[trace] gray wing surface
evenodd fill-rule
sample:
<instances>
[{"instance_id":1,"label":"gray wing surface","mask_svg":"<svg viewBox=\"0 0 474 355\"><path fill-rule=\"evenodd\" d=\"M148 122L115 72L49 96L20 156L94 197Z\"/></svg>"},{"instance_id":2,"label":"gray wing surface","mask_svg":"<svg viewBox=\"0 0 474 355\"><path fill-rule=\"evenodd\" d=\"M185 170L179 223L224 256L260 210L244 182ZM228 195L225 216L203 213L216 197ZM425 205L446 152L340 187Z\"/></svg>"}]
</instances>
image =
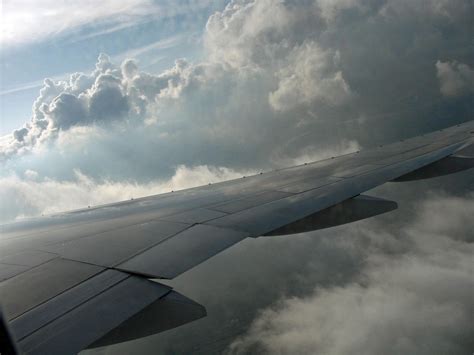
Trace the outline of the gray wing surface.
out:
<instances>
[{"instance_id":1,"label":"gray wing surface","mask_svg":"<svg viewBox=\"0 0 474 355\"><path fill-rule=\"evenodd\" d=\"M76 353L85 348L106 345L150 335L205 316L205 308L153 279L172 279L245 238L297 233L329 227L373 216L398 208L395 202L363 195L362 193L386 182L415 180L448 174L473 167L474 121L451 128L373 149L215 184L122 202L19 221L1 226L0 245L0 304L3 309L0 331L0 344L10 344L7 351L31 354Z\"/></svg>"}]
</instances>

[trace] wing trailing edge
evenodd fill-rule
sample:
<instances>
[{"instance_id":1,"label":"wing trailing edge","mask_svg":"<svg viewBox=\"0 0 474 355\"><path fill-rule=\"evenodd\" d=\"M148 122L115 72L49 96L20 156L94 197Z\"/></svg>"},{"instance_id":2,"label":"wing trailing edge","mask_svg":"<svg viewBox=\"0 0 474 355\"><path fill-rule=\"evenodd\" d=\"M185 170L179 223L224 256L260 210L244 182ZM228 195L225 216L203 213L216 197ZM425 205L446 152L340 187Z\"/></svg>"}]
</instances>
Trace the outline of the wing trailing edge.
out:
<instances>
[{"instance_id":1,"label":"wing trailing edge","mask_svg":"<svg viewBox=\"0 0 474 355\"><path fill-rule=\"evenodd\" d=\"M0 354L15 354L14 338L21 354L72 354L95 344L95 347L117 343L161 332L205 316L206 312L204 307L173 291L171 287L137 276L108 269L69 289L18 316L9 322L10 333L4 321L0 320Z\"/></svg>"}]
</instances>

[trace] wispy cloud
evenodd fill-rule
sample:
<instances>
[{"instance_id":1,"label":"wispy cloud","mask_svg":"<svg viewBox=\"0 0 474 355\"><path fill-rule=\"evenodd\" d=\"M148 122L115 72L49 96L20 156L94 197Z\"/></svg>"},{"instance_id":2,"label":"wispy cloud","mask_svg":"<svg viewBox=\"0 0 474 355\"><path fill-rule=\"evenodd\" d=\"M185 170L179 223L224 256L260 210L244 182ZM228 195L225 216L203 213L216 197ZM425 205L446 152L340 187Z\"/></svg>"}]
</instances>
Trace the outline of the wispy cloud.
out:
<instances>
[{"instance_id":1,"label":"wispy cloud","mask_svg":"<svg viewBox=\"0 0 474 355\"><path fill-rule=\"evenodd\" d=\"M88 0L77 2L66 0L25 0L11 1L7 0L1 2L0 43L3 47L32 43L67 34L75 33L67 39L74 42L112 33L144 23L185 14L190 15L205 9L215 8L219 4L211 0L205 0L194 2L164 0L157 2L150 0L104 0L100 1Z\"/></svg>"},{"instance_id":2,"label":"wispy cloud","mask_svg":"<svg viewBox=\"0 0 474 355\"><path fill-rule=\"evenodd\" d=\"M63 33L97 21L103 21L112 28L124 23L131 23L151 14L159 14L161 9L148 0L129 0L125 1L107 0L100 1L86 0L79 2L73 2L65 0L44 0L40 1L28 0L20 0L18 1L3 1L0 43L5 46L32 42L44 39L51 36L55 36Z\"/></svg>"},{"instance_id":3,"label":"wispy cloud","mask_svg":"<svg viewBox=\"0 0 474 355\"><path fill-rule=\"evenodd\" d=\"M8 95L11 94L32 89L40 88L43 84L43 80L37 80L30 82L24 83L6 88L0 91L0 96Z\"/></svg>"},{"instance_id":4,"label":"wispy cloud","mask_svg":"<svg viewBox=\"0 0 474 355\"><path fill-rule=\"evenodd\" d=\"M39 79L41 80L36 80L5 87L0 88L0 96L3 96L20 92L34 89L38 89L44 86L45 79ZM61 73L47 78L56 82L62 80L68 80L71 73Z\"/></svg>"},{"instance_id":5,"label":"wispy cloud","mask_svg":"<svg viewBox=\"0 0 474 355\"><path fill-rule=\"evenodd\" d=\"M162 39L147 45L140 47L134 48L114 56L111 58L118 60L122 60L126 58L139 58L140 56L152 51L162 50L172 48L180 44L188 37L193 34L186 33L178 35Z\"/></svg>"},{"instance_id":6,"label":"wispy cloud","mask_svg":"<svg viewBox=\"0 0 474 355\"><path fill-rule=\"evenodd\" d=\"M151 22L153 19L141 19L143 20L135 19L131 19L133 20L115 24L102 24L88 33L83 35L80 35L70 40L70 42L78 42L91 39L97 37L105 35L109 35L144 23Z\"/></svg>"}]
</instances>

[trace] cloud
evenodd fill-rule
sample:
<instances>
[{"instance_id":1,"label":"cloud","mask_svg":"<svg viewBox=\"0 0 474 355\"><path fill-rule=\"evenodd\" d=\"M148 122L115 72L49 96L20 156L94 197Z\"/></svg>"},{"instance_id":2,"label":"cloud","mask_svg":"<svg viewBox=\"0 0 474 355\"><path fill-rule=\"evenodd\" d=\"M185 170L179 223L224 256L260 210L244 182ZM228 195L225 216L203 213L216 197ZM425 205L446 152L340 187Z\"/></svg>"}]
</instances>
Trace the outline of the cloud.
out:
<instances>
[{"instance_id":1,"label":"cloud","mask_svg":"<svg viewBox=\"0 0 474 355\"><path fill-rule=\"evenodd\" d=\"M20 218L29 217L82 208L109 203L161 193L228 180L250 174L250 171L238 171L221 167L197 166L190 168L183 166L178 166L173 176L166 180L158 180L147 183L139 183L135 181L114 181L106 180L98 181L89 177L78 170L74 170L74 179L65 181L42 178L35 170L26 170L22 176L12 175L0 178L0 196L2 201L9 201L9 204L0 203L0 221L5 222Z\"/></svg>"},{"instance_id":2,"label":"cloud","mask_svg":"<svg viewBox=\"0 0 474 355\"><path fill-rule=\"evenodd\" d=\"M84 1L79 5L66 1L56 1L48 0L39 2L28 0L11 2L3 2L2 15L1 36L0 41L4 46L38 40L53 36L65 31L97 21L106 21L111 25L117 26L117 22L121 23L134 21L152 11L156 11L151 2L147 0L117 1L104 1L98 4L94 1Z\"/></svg>"},{"instance_id":3,"label":"cloud","mask_svg":"<svg viewBox=\"0 0 474 355\"><path fill-rule=\"evenodd\" d=\"M0 42L5 50L17 46L55 39L67 39L73 41L81 41L127 29L145 23L153 22L164 18L183 17L191 14L196 15L199 11L212 9L221 6L222 0L216 1L206 0L192 1L162 0L158 2L150 0L105 0L100 3L90 0L85 0L78 4L65 0L54 1L50 0L35 1L31 0L20 0L13 2L8 1L2 2L2 21L0 25Z\"/></svg>"},{"instance_id":4,"label":"cloud","mask_svg":"<svg viewBox=\"0 0 474 355\"><path fill-rule=\"evenodd\" d=\"M33 118L14 134L2 140L0 151L4 159L12 159L53 145L58 136L78 126L101 127L107 129L108 135L125 140L123 130L131 130L128 140L139 139L132 131L139 131L147 136L144 140L163 146L174 136L175 141L188 142L200 151L218 150L206 164L219 166L236 157L256 166L272 160L274 152L286 147L285 153L290 159L299 156L309 145L319 149L326 145L336 145L338 140L357 141L363 146L374 145L374 137L383 137L387 141L433 129L470 118L470 105L473 94L468 85L469 65L474 59L461 43L469 43L469 19L464 10L467 1L457 0L455 6L450 2L430 0L423 6L410 2L319 1L287 2L241 0L230 2L224 9L211 15L205 28L203 55L200 61L193 63L185 59L177 59L174 66L158 74L144 72L135 61L125 58L122 63L115 63L105 55L101 55L94 71L90 73L75 73L65 80L46 80L33 107ZM444 93L464 93L455 106L439 99L438 80ZM186 164L181 145L168 148L179 162ZM445 22L446 36L432 32ZM172 38L152 45L165 46L180 38ZM440 51L450 56L453 61L445 62L440 59ZM149 151L134 151L145 159L150 159ZM411 131L401 132L399 128L409 126Z\"/></svg>"},{"instance_id":5,"label":"cloud","mask_svg":"<svg viewBox=\"0 0 474 355\"><path fill-rule=\"evenodd\" d=\"M342 11L361 6L361 2L356 0L319 0L315 2L319 8L321 12L321 17L329 22L334 21L339 14Z\"/></svg>"},{"instance_id":6,"label":"cloud","mask_svg":"<svg viewBox=\"0 0 474 355\"><path fill-rule=\"evenodd\" d=\"M436 61L437 76L439 81L441 93L447 97L454 97L465 96L474 93L474 70L468 65L454 61L448 62Z\"/></svg>"},{"instance_id":7,"label":"cloud","mask_svg":"<svg viewBox=\"0 0 474 355\"><path fill-rule=\"evenodd\" d=\"M47 115L51 117L51 122L54 127L59 127L66 129L72 126L78 122L84 121L86 114L86 110L84 106L78 98L74 95L65 93L61 93L60 95L53 99L50 105L43 110Z\"/></svg>"},{"instance_id":8,"label":"cloud","mask_svg":"<svg viewBox=\"0 0 474 355\"><path fill-rule=\"evenodd\" d=\"M177 46L184 41L188 37L192 37L194 33L187 33L185 34L181 34L173 36L168 38L162 39L147 45L140 47L128 50L116 56L117 60L118 59L126 60L130 58L136 58L144 54L149 52L172 48Z\"/></svg>"},{"instance_id":9,"label":"cloud","mask_svg":"<svg viewBox=\"0 0 474 355\"><path fill-rule=\"evenodd\" d=\"M318 15L317 7L313 5L297 6L290 2L286 7L282 2L266 1L233 1L222 11L211 16L207 25L206 47L212 60L221 61L234 68L252 68L261 72L266 72L269 83L269 105L276 110L286 111L299 105L322 105L326 104L337 105L350 96L350 88L338 66L338 52L331 48L322 49L316 40L315 31L323 29L322 20ZM306 24L307 28L302 27Z\"/></svg>"},{"instance_id":10,"label":"cloud","mask_svg":"<svg viewBox=\"0 0 474 355\"><path fill-rule=\"evenodd\" d=\"M349 86L343 77L342 72L336 69L331 70L337 61L338 53L330 54L321 50L316 43L307 42L294 49L290 56L288 65L280 70L278 74L279 81L277 89L269 94L269 102L273 109L278 110L288 110L296 106L305 104L309 105L317 102L320 104L327 104L331 106L337 106L350 98L351 94Z\"/></svg>"},{"instance_id":11,"label":"cloud","mask_svg":"<svg viewBox=\"0 0 474 355\"><path fill-rule=\"evenodd\" d=\"M276 165L281 167L285 167L298 165L306 163L330 158L355 152L360 150L360 146L357 141L349 141L343 140L336 145L330 147L326 147L322 149L316 149L311 146L305 149L301 150L300 155L296 157L289 157L284 154L280 155L276 152L273 159ZM298 137L294 138L298 140Z\"/></svg>"},{"instance_id":12,"label":"cloud","mask_svg":"<svg viewBox=\"0 0 474 355\"><path fill-rule=\"evenodd\" d=\"M129 60L125 61L122 70L111 63L109 56L100 54L95 69L91 74L77 73L72 73L67 80L59 80L45 79L39 95L33 104L33 118L25 126L14 132L9 143L0 147L4 157L30 151L40 144L57 139L59 131L66 131L74 127L121 120L132 116L132 110L137 108L131 105L128 90L128 79L132 80L134 62ZM140 97L136 97L135 106L140 104Z\"/></svg>"},{"instance_id":13,"label":"cloud","mask_svg":"<svg viewBox=\"0 0 474 355\"><path fill-rule=\"evenodd\" d=\"M387 253L387 247L373 249L367 253L365 266L356 278L342 285L324 288L318 287L308 297L293 297L282 300L261 312L245 335L234 341L228 352L233 354L250 353L294 354L400 354L405 353L428 354L462 354L468 350L473 327L470 311L473 307L472 290L474 286L471 269L473 248L472 239L467 231L474 230L474 225L470 217L474 211L474 195L466 198L444 197L433 197L418 205L420 213L414 222L402 230L400 234L406 234L410 247L403 252ZM363 232L375 240L381 238L380 233L369 229Z\"/></svg>"}]
</instances>

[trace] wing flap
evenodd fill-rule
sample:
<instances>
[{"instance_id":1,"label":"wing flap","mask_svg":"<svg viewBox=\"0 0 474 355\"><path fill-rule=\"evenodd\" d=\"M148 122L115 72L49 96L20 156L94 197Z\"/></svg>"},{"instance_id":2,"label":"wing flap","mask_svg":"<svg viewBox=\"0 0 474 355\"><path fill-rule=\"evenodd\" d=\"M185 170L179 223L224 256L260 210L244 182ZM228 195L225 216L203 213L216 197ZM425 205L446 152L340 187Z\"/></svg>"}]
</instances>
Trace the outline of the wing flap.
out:
<instances>
[{"instance_id":1,"label":"wing flap","mask_svg":"<svg viewBox=\"0 0 474 355\"><path fill-rule=\"evenodd\" d=\"M15 276L29 269L28 267L19 265L15 265L0 263L0 282L6 280Z\"/></svg>"},{"instance_id":2,"label":"wing flap","mask_svg":"<svg viewBox=\"0 0 474 355\"><path fill-rule=\"evenodd\" d=\"M57 254L64 258L106 267L112 267L122 262L164 240L190 227L190 224L167 222L169 221L153 221L144 223L75 239L66 243L57 243L43 247L42 250Z\"/></svg>"},{"instance_id":3,"label":"wing flap","mask_svg":"<svg viewBox=\"0 0 474 355\"><path fill-rule=\"evenodd\" d=\"M58 255L35 250L33 251L28 251L10 255L0 259L0 281L5 280L22 273L26 271L58 257Z\"/></svg>"},{"instance_id":4,"label":"wing flap","mask_svg":"<svg viewBox=\"0 0 474 355\"><path fill-rule=\"evenodd\" d=\"M248 233L217 227L198 224L162 242L142 253L117 266L117 269L150 277L171 279L206 260L212 256L237 243L248 236Z\"/></svg>"},{"instance_id":5,"label":"wing flap","mask_svg":"<svg viewBox=\"0 0 474 355\"><path fill-rule=\"evenodd\" d=\"M76 353L85 348L155 301L169 292L169 287L136 276L129 276L90 299L84 302L58 318L53 320L22 339L17 339L18 345L23 354L69 354Z\"/></svg>"},{"instance_id":6,"label":"wing flap","mask_svg":"<svg viewBox=\"0 0 474 355\"><path fill-rule=\"evenodd\" d=\"M58 318L104 291L127 278L130 275L114 270L105 270L96 276L89 279L62 293L52 298L20 316L11 322L16 339L22 340L39 329Z\"/></svg>"},{"instance_id":7,"label":"wing flap","mask_svg":"<svg viewBox=\"0 0 474 355\"><path fill-rule=\"evenodd\" d=\"M13 277L0 283L0 298L6 317L10 321L44 302L69 289L102 271L102 267L57 258L47 262Z\"/></svg>"}]
</instances>

